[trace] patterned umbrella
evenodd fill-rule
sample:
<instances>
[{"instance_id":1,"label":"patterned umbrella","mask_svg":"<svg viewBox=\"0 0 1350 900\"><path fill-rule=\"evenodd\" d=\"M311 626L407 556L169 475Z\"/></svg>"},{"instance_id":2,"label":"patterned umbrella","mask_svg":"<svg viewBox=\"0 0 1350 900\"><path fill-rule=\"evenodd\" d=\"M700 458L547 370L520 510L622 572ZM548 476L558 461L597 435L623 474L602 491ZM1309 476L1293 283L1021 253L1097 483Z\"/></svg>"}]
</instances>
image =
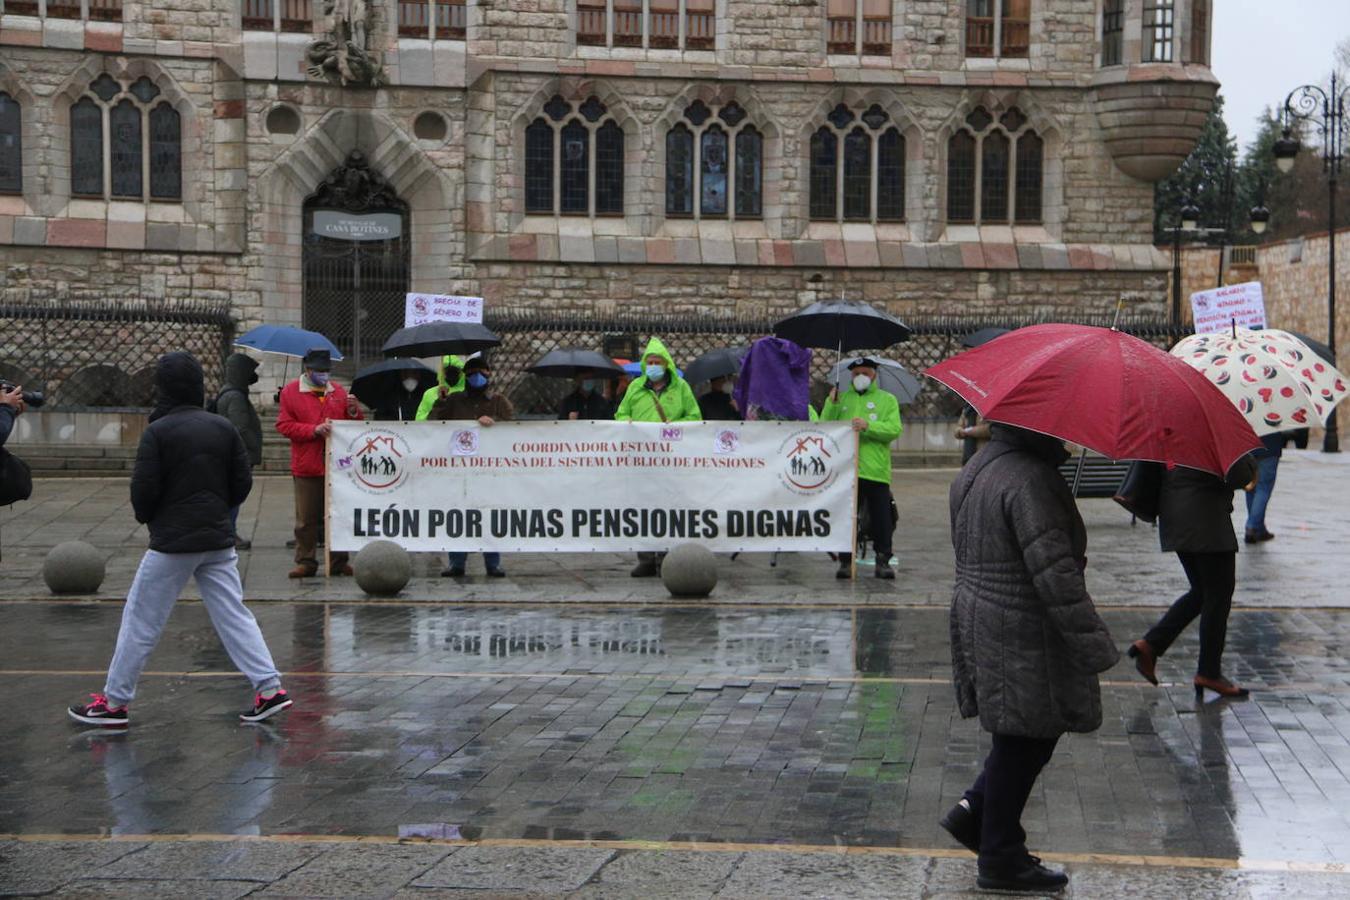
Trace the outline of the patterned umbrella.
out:
<instances>
[{"instance_id":1,"label":"patterned umbrella","mask_svg":"<svg viewBox=\"0 0 1350 900\"><path fill-rule=\"evenodd\" d=\"M1347 394L1347 378L1297 338L1280 330L1252 330L1237 328L1230 332L1192 335L1178 343L1171 352L1202 373L1236 405L1259 435L1305 427L1315 422L1323 423L1335 407Z\"/></svg>"}]
</instances>

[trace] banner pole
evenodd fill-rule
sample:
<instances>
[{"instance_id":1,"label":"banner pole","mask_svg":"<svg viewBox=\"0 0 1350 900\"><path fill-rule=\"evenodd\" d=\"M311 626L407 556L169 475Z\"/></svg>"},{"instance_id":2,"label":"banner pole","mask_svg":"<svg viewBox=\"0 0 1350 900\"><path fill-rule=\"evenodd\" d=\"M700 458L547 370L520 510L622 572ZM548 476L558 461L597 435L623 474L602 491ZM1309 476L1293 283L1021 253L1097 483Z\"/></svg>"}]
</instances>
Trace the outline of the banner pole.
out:
<instances>
[{"instance_id":1,"label":"banner pole","mask_svg":"<svg viewBox=\"0 0 1350 900\"><path fill-rule=\"evenodd\" d=\"M331 578L331 561L333 536L331 526L330 506L331 502L331 480L329 476L329 468L331 461L331 443L332 437L331 432L325 437L324 450L324 511L323 515L324 529L324 578Z\"/></svg>"},{"instance_id":2,"label":"banner pole","mask_svg":"<svg viewBox=\"0 0 1350 900\"><path fill-rule=\"evenodd\" d=\"M855 430L854 434L855 440L855 468L853 482L853 495L851 520L852 526L852 535L850 547L850 559L851 563L850 576L850 581L856 583L857 564L858 511L861 434Z\"/></svg>"}]
</instances>

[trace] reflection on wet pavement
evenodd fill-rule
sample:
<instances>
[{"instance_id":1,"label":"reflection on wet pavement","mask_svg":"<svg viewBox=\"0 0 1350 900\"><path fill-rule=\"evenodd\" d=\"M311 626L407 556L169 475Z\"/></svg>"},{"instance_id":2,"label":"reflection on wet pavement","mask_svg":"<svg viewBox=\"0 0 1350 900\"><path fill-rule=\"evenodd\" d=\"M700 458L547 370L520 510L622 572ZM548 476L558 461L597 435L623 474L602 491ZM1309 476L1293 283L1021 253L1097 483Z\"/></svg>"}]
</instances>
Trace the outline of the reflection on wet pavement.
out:
<instances>
[{"instance_id":1,"label":"reflection on wet pavement","mask_svg":"<svg viewBox=\"0 0 1350 900\"><path fill-rule=\"evenodd\" d=\"M958 719L950 687L946 613L941 609L720 607L599 610L560 608L281 604L254 607L298 705L276 726L240 727L232 716L248 703L248 687L231 669L200 605L181 605L151 662L127 734L79 730L62 717L61 706L100 686L121 609L114 604L17 603L0 605L0 679L14 703L0 754L0 833L454 834L490 838L694 840L947 847L935 821L973 778L985 745L975 723ZM1350 676L1345 653L1350 611L1235 612L1226 660L1232 676L1258 689L1251 702L1195 705L1188 682L1195 651L1193 632L1161 664L1162 690L1139 683L1125 663L1105 677L1103 730L1063 742L1025 817L1033 846L1055 851L1350 862ZM1152 611L1112 611L1106 617L1121 644L1143 631Z\"/></svg>"}]
</instances>

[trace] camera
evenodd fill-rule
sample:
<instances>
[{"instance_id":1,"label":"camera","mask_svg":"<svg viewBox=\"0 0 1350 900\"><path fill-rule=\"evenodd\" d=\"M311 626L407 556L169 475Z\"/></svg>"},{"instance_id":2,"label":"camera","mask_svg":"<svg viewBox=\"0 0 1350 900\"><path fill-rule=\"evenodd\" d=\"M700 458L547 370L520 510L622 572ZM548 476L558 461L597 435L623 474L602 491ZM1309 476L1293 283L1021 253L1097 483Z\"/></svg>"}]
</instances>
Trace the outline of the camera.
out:
<instances>
[{"instance_id":1,"label":"camera","mask_svg":"<svg viewBox=\"0 0 1350 900\"><path fill-rule=\"evenodd\" d=\"M22 401L27 407L34 408L40 408L45 402L45 398L42 392L28 391L23 391L21 395ZM16 386L10 382L5 380L0 380L0 391L8 392L14 390Z\"/></svg>"}]
</instances>

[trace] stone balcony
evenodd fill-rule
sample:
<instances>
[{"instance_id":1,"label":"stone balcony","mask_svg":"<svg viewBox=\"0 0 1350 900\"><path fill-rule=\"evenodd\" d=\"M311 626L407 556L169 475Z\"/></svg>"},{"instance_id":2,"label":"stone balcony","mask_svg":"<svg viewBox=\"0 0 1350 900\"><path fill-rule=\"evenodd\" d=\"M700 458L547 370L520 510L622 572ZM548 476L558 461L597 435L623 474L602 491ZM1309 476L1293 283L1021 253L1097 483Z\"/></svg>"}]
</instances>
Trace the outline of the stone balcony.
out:
<instances>
[{"instance_id":1,"label":"stone balcony","mask_svg":"<svg viewBox=\"0 0 1350 900\"><path fill-rule=\"evenodd\" d=\"M1133 178L1152 183L1162 180L1177 169L1196 145L1211 110L1219 85L1208 67L1195 65L1144 64L1103 70L1094 79L1091 97L1106 146L1119 169Z\"/></svg>"}]
</instances>

